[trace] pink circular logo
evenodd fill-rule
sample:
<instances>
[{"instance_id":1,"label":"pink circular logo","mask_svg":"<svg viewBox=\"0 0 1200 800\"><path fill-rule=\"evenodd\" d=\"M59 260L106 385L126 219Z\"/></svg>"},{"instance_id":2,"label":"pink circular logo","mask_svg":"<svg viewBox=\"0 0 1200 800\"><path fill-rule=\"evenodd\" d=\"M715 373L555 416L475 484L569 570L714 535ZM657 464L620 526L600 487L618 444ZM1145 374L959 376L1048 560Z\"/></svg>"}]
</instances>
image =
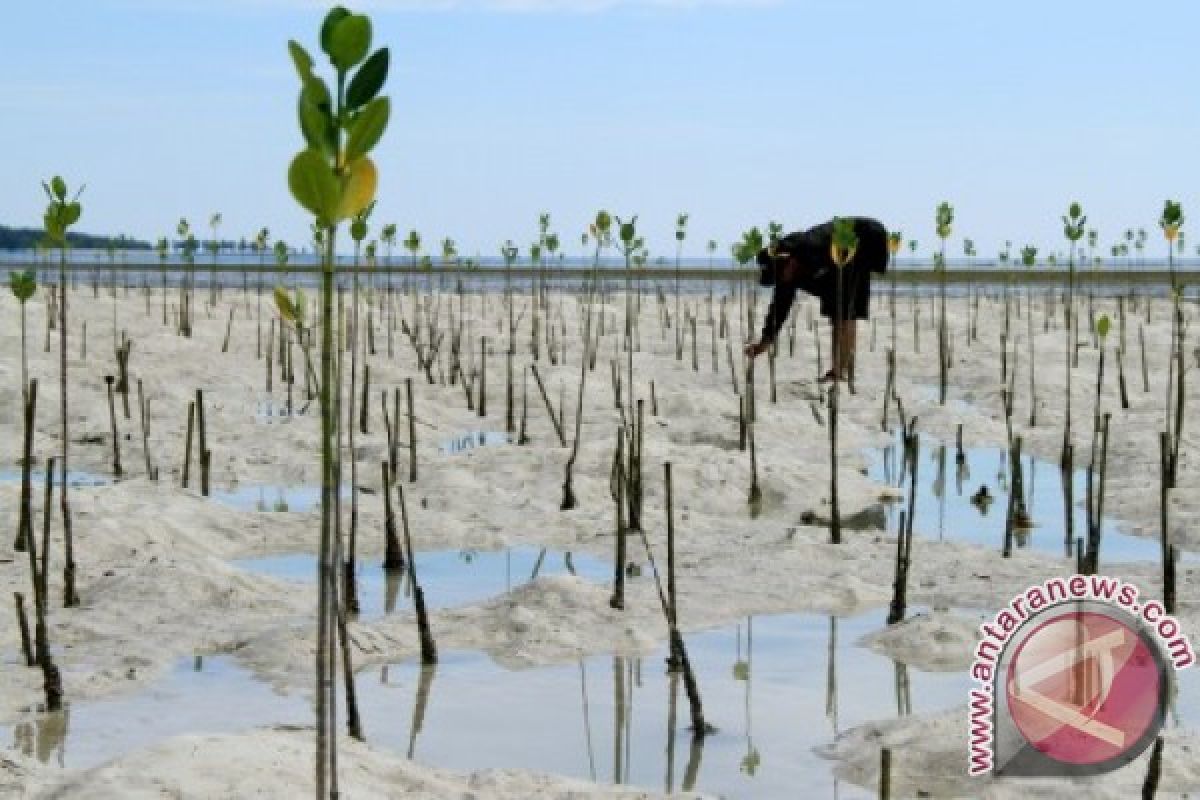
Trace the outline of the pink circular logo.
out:
<instances>
[{"instance_id":1,"label":"pink circular logo","mask_svg":"<svg viewBox=\"0 0 1200 800\"><path fill-rule=\"evenodd\" d=\"M1058 614L1037 626L1020 644L1009 663L1005 686L1012 721L1029 744L1047 757L1063 764L1095 766L1131 758L1139 753L1157 733L1162 720L1161 707L1165 678L1159 660L1142 634L1117 618L1093 611L1069 611Z\"/></svg>"}]
</instances>

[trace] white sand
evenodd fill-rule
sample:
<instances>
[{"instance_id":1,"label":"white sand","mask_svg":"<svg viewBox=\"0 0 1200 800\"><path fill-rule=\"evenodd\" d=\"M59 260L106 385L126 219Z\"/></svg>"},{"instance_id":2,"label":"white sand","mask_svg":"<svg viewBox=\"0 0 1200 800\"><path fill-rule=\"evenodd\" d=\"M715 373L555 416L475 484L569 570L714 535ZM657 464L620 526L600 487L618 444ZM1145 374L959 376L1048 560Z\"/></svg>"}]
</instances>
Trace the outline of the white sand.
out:
<instances>
[{"instance_id":1,"label":"white sand","mask_svg":"<svg viewBox=\"0 0 1200 800\"><path fill-rule=\"evenodd\" d=\"M1094 778L997 780L968 778L965 773L965 709L954 709L943 713L909 717L865 725L847 732L824 750L824 754L838 761L837 774L848 781L868 788L880 785L880 748L892 749L891 787L895 796L910 797L926 791L927 796L978 797L1002 800L1035 797L1062 797L1076 794L1113 800L1140 796L1149 760L1148 752L1116 771ZM1195 755L1200 744L1195 733L1167 727L1163 731L1164 745L1158 797L1171 797L1191 791L1200 783L1200 762Z\"/></svg>"},{"instance_id":2,"label":"white sand","mask_svg":"<svg viewBox=\"0 0 1200 800\"><path fill-rule=\"evenodd\" d=\"M232 291L209 319L199 291L195 338L184 340L162 326L157 292L149 315L137 294L120 297L120 325L135 341L130 368L152 401L151 453L163 476L157 485L145 480L139 430L120 414L122 460L130 479L109 487L71 491L82 609L61 610L61 537L55 515L50 635L73 703L146 688L181 657L226 651L282 689L310 692L312 661L311 591L239 571L226 563L234 557L316 550L317 515L234 512L178 486L187 402L204 387L214 491L253 484L313 484L318 473L316 413L265 426L253 417L266 366L255 358L255 299L238 308L231 351L219 353ZM796 358L788 358L785 333L778 362L778 405L770 404L766 359L758 361L756 435L765 511L755 520L748 513L749 456L737 448L737 408L723 341L718 340L720 371L712 372L710 327L703 297L699 302L699 372L692 372L689 339L682 363L674 359L673 330L660 337L656 302L648 295L642 305L641 351L635 355L636 393L645 399L645 526L660 562L665 561L662 462L673 462L682 624L687 631L719 626L748 614L805 611L849 613L889 602L896 542L884 533L846 531L843 545L831 545L826 528L799 523L806 512L828 517L828 441L816 367L807 303L799 304ZM533 380L528 381L531 446L487 448L444 458L438 444L466 431L504 429L504 346L498 297L490 295L487 310L469 313L473 358L481 333L489 336L487 420L466 409L462 387L426 384L405 335L395 332L395 359L388 359L379 313L371 369L371 433L359 437L360 483L376 488L385 447L378 392L415 377L420 481L405 488L416 548L426 550L534 545L612 558L614 515L607 484L617 423L608 361L625 362L617 336L605 336L595 371L588 374L582 446L574 480L579 509L559 512L567 450L559 447ZM441 649L482 649L502 665L523 667L570 661L587 654L648 651L666 638L657 598L648 579L630 583L626 613L608 608L608 590L575 578L544 578L512 595L433 614L432 625ZM266 796L286 795L311 772L307 735L259 730L236 735L171 741L92 773L59 773L8 754L0 763L0 789L97 786L95 797L115 796L136 774L144 789L213 779L206 766L237 755L232 777ZM928 303L921 300L921 355L913 354L910 301L900 300L899 394L922 434L950 442L961 423L966 445L1003 445L1005 434L999 391L999 337L1003 307L983 301L978 342L968 343L966 302L950 300L955 357L950 404L937 406L936 339ZM1162 425L1168 321L1161 302L1146 330L1151 392L1142 392L1136 330L1143 316L1131 312L1126 372L1133 409L1119 410L1111 336L1103 408L1113 413L1106 514L1144 535L1158 536L1157 432ZM908 600L915 606L994 608L1031 583L1067 571L1062 560L1023 550L1004 560L991 549L921 538L915 544ZM100 444L72 444L71 467L108 475L111 449L103 373L114 372L111 299L82 288L71 295L71 437L103 437ZM857 395L841 395L841 514L871 510L888 491L862 476L869 449L890 441L880 428L889 322L884 299L875 300L879 342L872 352L870 324L860 330ZM403 774L404 797L613 796L609 791L520 774L463 778L360 748L349 758L363 766L361 797L379 791L383 774ZM1015 425L1028 450L1055 461L1062 438L1064 338L1061 328L1043 334L1040 302L1035 331L1039 408L1037 429L1027 430L1029 361L1023 317L1012 320L1019 353ZM871 647L925 669L961 669L973 644L974 618L938 612L868 639ZM39 379L37 462L58 452L57 338L43 354L45 308L41 294L29 304L31 374ZM1200 508L1196 381L1190 372L1180 485L1172 496L1172 532L1181 545L1196 545ZM401 614L352 625L357 667L414 658L418 647L412 617ZM18 637L10 606L0 627L0 724L40 701L40 675L17 664ZM572 432L579 367L576 302L553 298L568 316L568 363L552 367L543 350L539 368L555 405L565 384L567 436ZM927 776L952 786L966 746L948 725L945 741L915 733L907 750ZM19 489L0 486L0 518L11 523L0 539L0 598L29 589L25 555L11 551ZM1097 352L1085 346L1075 373L1073 408L1077 466L1088 457ZM0 304L0 387L19 386L19 343L15 300L6 293ZM0 467L15 467L20 452L19 391L0 389ZM382 501L377 494L361 496L359 553L382 554ZM870 786L872 777L854 758L872 759L877 750L847 740L831 750L851 780ZM1180 569L1180 616L1188 631L1200 630L1194 566ZM1156 566L1101 567L1137 581L1148 595L1160 593ZM529 361L527 312L517 339L518 417L520 367ZM88 321L88 359L78 359L81 321ZM220 796L237 784L212 785L187 796ZM303 404L303 366L296 351L297 405ZM660 415L649 415L649 379L654 379ZM619 324L626 304L619 295L611 303ZM41 529L41 494L35 491L36 528ZM645 558L637 538L630 540L632 558ZM735 343L743 338L732 302ZM1194 775L1173 776L1195 788Z\"/></svg>"}]
</instances>

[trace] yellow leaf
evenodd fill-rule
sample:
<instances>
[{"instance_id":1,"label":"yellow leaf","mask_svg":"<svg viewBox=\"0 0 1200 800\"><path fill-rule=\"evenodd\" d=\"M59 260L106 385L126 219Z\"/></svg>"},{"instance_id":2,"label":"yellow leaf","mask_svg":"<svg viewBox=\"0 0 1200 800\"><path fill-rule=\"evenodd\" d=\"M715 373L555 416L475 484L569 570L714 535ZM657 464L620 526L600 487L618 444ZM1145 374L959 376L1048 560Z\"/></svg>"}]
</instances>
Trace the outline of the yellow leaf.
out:
<instances>
[{"instance_id":1,"label":"yellow leaf","mask_svg":"<svg viewBox=\"0 0 1200 800\"><path fill-rule=\"evenodd\" d=\"M840 247L836 244L831 244L831 257L834 263L839 269L843 267L853 259L856 253L856 248L844 248Z\"/></svg>"},{"instance_id":2,"label":"yellow leaf","mask_svg":"<svg viewBox=\"0 0 1200 800\"><path fill-rule=\"evenodd\" d=\"M364 156L351 162L347 168L347 176L337 214L338 220L351 218L367 207L374 198L377 185L377 172L374 164L369 158Z\"/></svg>"},{"instance_id":3,"label":"yellow leaf","mask_svg":"<svg viewBox=\"0 0 1200 800\"><path fill-rule=\"evenodd\" d=\"M294 322L296 318L296 309L284 289L277 286L274 290L274 299L278 310L281 316L285 321Z\"/></svg>"}]
</instances>

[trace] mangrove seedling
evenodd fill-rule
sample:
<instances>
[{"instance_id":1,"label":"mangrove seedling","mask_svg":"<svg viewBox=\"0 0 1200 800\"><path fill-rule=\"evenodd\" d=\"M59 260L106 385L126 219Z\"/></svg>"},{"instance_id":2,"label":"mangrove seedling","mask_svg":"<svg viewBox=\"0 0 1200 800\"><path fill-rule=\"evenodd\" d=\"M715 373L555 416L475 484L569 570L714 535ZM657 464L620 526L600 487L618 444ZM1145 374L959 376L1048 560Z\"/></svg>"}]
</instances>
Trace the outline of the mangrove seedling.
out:
<instances>
[{"instance_id":1,"label":"mangrove seedling","mask_svg":"<svg viewBox=\"0 0 1200 800\"><path fill-rule=\"evenodd\" d=\"M588 355L591 339L594 300L597 288L598 274L601 251L608 241L611 217L601 209L591 227L596 244L592 273L588 282L586 293L587 302L580 360L580 380L575 419L575 429L572 444L572 450L566 466L561 510L572 510L578 505L573 488L573 471L578 454L582 428L583 406L589 360Z\"/></svg>"},{"instance_id":2,"label":"mangrove seedling","mask_svg":"<svg viewBox=\"0 0 1200 800\"><path fill-rule=\"evenodd\" d=\"M162 296L162 317L164 326L168 324L167 299L168 271L167 265L169 260L170 246L169 240L165 237L161 237L157 240L155 248L159 259L161 276Z\"/></svg>"},{"instance_id":3,"label":"mangrove seedling","mask_svg":"<svg viewBox=\"0 0 1200 800\"><path fill-rule=\"evenodd\" d=\"M61 481L60 504L63 520L65 562L64 571L64 606L71 607L79 604L75 588L75 564L73 556L72 521L69 508L67 475L69 454L67 352L68 333L67 320L67 288L66 266L68 242L67 238L68 228L76 223L81 215L81 206L78 199L83 190L82 186L71 200L67 200L68 188L61 177L55 176L49 184L43 183L43 187L50 202L44 214L44 224L47 240L59 250L59 314L60 370L61 459L60 468Z\"/></svg>"},{"instance_id":4,"label":"mangrove seedling","mask_svg":"<svg viewBox=\"0 0 1200 800\"><path fill-rule=\"evenodd\" d=\"M943 202L937 207L935 223L937 235L940 241L940 248L935 264L939 277L939 313L938 330L939 352L939 404L946 405L949 362L949 346L946 313L946 278L945 247L946 239L951 235L954 218L953 207L947 202Z\"/></svg>"},{"instance_id":5,"label":"mangrove seedling","mask_svg":"<svg viewBox=\"0 0 1200 800\"><path fill-rule=\"evenodd\" d=\"M1067 341L1066 352L1066 393L1065 400L1063 453L1061 461L1065 464L1067 449L1071 443L1072 373L1072 366L1075 354L1074 296L1075 276L1075 254L1078 241L1083 237L1087 218L1083 213L1079 202L1073 202L1069 207L1067 215L1062 217L1064 235L1069 243L1068 278L1068 294L1065 321Z\"/></svg>"},{"instance_id":6,"label":"mangrove seedling","mask_svg":"<svg viewBox=\"0 0 1200 800\"><path fill-rule=\"evenodd\" d=\"M831 248L831 256L836 268L835 293L835 330L841 331L843 310L842 297L843 268L854 258L858 243L852 218L835 218ZM831 539L833 544L841 544L841 530L838 497L838 411L839 381L836 376L830 384L829 394L830 414L831 514ZM835 336L834 364L836 370L841 354L836 350L840 336Z\"/></svg>"},{"instance_id":7,"label":"mangrove seedling","mask_svg":"<svg viewBox=\"0 0 1200 800\"><path fill-rule=\"evenodd\" d=\"M628 221L624 221L619 217L615 217L618 229L619 244L625 263L626 311L624 336L628 359L627 385L628 401L627 408L632 412L634 403L633 398L633 335L634 313L632 280L633 270L633 257L641 246L636 233L637 214Z\"/></svg>"},{"instance_id":8,"label":"mangrove seedling","mask_svg":"<svg viewBox=\"0 0 1200 800\"><path fill-rule=\"evenodd\" d=\"M689 216L687 213L682 213L677 216L675 233L676 245L675 274L675 315L676 361L682 361L683 355L683 336L680 312L680 284L681 262L683 244L686 236L686 228Z\"/></svg>"},{"instance_id":9,"label":"mangrove seedling","mask_svg":"<svg viewBox=\"0 0 1200 800\"><path fill-rule=\"evenodd\" d=\"M396 242L397 228L395 222L383 225L380 232L380 241L384 244L385 250L385 266L390 268L393 249Z\"/></svg>"},{"instance_id":10,"label":"mangrove seedling","mask_svg":"<svg viewBox=\"0 0 1200 800\"><path fill-rule=\"evenodd\" d=\"M222 216L219 211L210 216L209 224L214 238L206 245L211 257L210 280L210 305L215 306L217 298L218 286L216 275L217 265L220 249L220 242L218 236L218 230L222 222Z\"/></svg>"},{"instance_id":11,"label":"mangrove seedling","mask_svg":"<svg viewBox=\"0 0 1200 800\"><path fill-rule=\"evenodd\" d=\"M28 375L26 345L26 309L27 301L35 294L37 286L35 269L30 269L23 272L13 272L9 274L10 288L20 306L21 374L22 396L27 399L28 387Z\"/></svg>"},{"instance_id":12,"label":"mangrove seedling","mask_svg":"<svg viewBox=\"0 0 1200 800\"><path fill-rule=\"evenodd\" d=\"M1025 294L1026 315L1030 377L1030 416L1029 427L1036 427L1037 398L1036 389L1036 365L1034 357L1034 336L1032 302L1029 283L1026 281ZM1029 271L1036 265L1037 248L1029 244L1021 249L1021 263Z\"/></svg>"},{"instance_id":13,"label":"mangrove seedling","mask_svg":"<svg viewBox=\"0 0 1200 800\"><path fill-rule=\"evenodd\" d=\"M889 258L892 262L891 267L890 306L891 328L891 341L893 354L896 350L897 344L897 322L896 307L897 285L896 272L894 263L903 243L903 234L899 230L888 233L888 244Z\"/></svg>"},{"instance_id":14,"label":"mangrove seedling","mask_svg":"<svg viewBox=\"0 0 1200 800\"><path fill-rule=\"evenodd\" d=\"M177 233L181 240L181 251L185 264L185 268L180 287L180 309L178 333L189 338L192 333L192 310L191 306L194 283L195 257L199 245L191 231L189 223L186 219L181 218L176 229Z\"/></svg>"},{"instance_id":15,"label":"mangrove seedling","mask_svg":"<svg viewBox=\"0 0 1200 800\"><path fill-rule=\"evenodd\" d=\"M404 248L410 253L412 267L415 271L418 267L418 257L420 253L421 245L421 238L419 234L416 230L411 230L409 234L403 243Z\"/></svg>"},{"instance_id":16,"label":"mangrove seedling","mask_svg":"<svg viewBox=\"0 0 1200 800\"><path fill-rule=\"evenodd\" d=\"M320 399L321 427L321 529L318 568L318 605L316 663L316 796L323 800L330 792L329 778L336 788L336 773L329 775L335 748L335 730L331 702L334 689L330 671L337 617L336 574L334 570L335 444L336 407L333 398L335 244L338 225L368 207L376 195L377 171L368 154L381 140L391 111L388 97L379 95L387 76L389 57L386 47L370 53L372 30L369 18L335 6L321 24L320 45L332 65L336 80L334 93L315 71L313 57L294 39L287 44L302 85L298 107L305 148L294 157L288 169L288 184L294 199L314 218L316 227L324 233L320 284L321 332ZM284 303L279 311L286 318L296 310Z\"/></svg>"}]
</instances>

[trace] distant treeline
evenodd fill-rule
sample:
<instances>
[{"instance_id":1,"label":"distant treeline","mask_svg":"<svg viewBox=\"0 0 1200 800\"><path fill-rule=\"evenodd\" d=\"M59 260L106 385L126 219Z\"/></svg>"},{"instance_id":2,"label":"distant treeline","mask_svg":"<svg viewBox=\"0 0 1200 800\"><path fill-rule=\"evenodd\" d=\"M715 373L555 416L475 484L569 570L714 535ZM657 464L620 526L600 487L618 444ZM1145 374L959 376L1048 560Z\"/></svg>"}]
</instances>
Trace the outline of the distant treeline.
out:
<instances>
[{"instance_id":1,"label":"distant treeline","mask_svg":"<svg viewBox=\"0 0 1200 800\"><path fill-rule=\"evenodd\" d=\"M106 249L111 246L121 250L148 250L153 247L150 243L120 234L116 237L81 233L68 233L68 242L71 247L83 249ZM31 250L44 240L44 230L29 228L16 228L0 225L0 250Z\"/></svg>"}]
</instances>

